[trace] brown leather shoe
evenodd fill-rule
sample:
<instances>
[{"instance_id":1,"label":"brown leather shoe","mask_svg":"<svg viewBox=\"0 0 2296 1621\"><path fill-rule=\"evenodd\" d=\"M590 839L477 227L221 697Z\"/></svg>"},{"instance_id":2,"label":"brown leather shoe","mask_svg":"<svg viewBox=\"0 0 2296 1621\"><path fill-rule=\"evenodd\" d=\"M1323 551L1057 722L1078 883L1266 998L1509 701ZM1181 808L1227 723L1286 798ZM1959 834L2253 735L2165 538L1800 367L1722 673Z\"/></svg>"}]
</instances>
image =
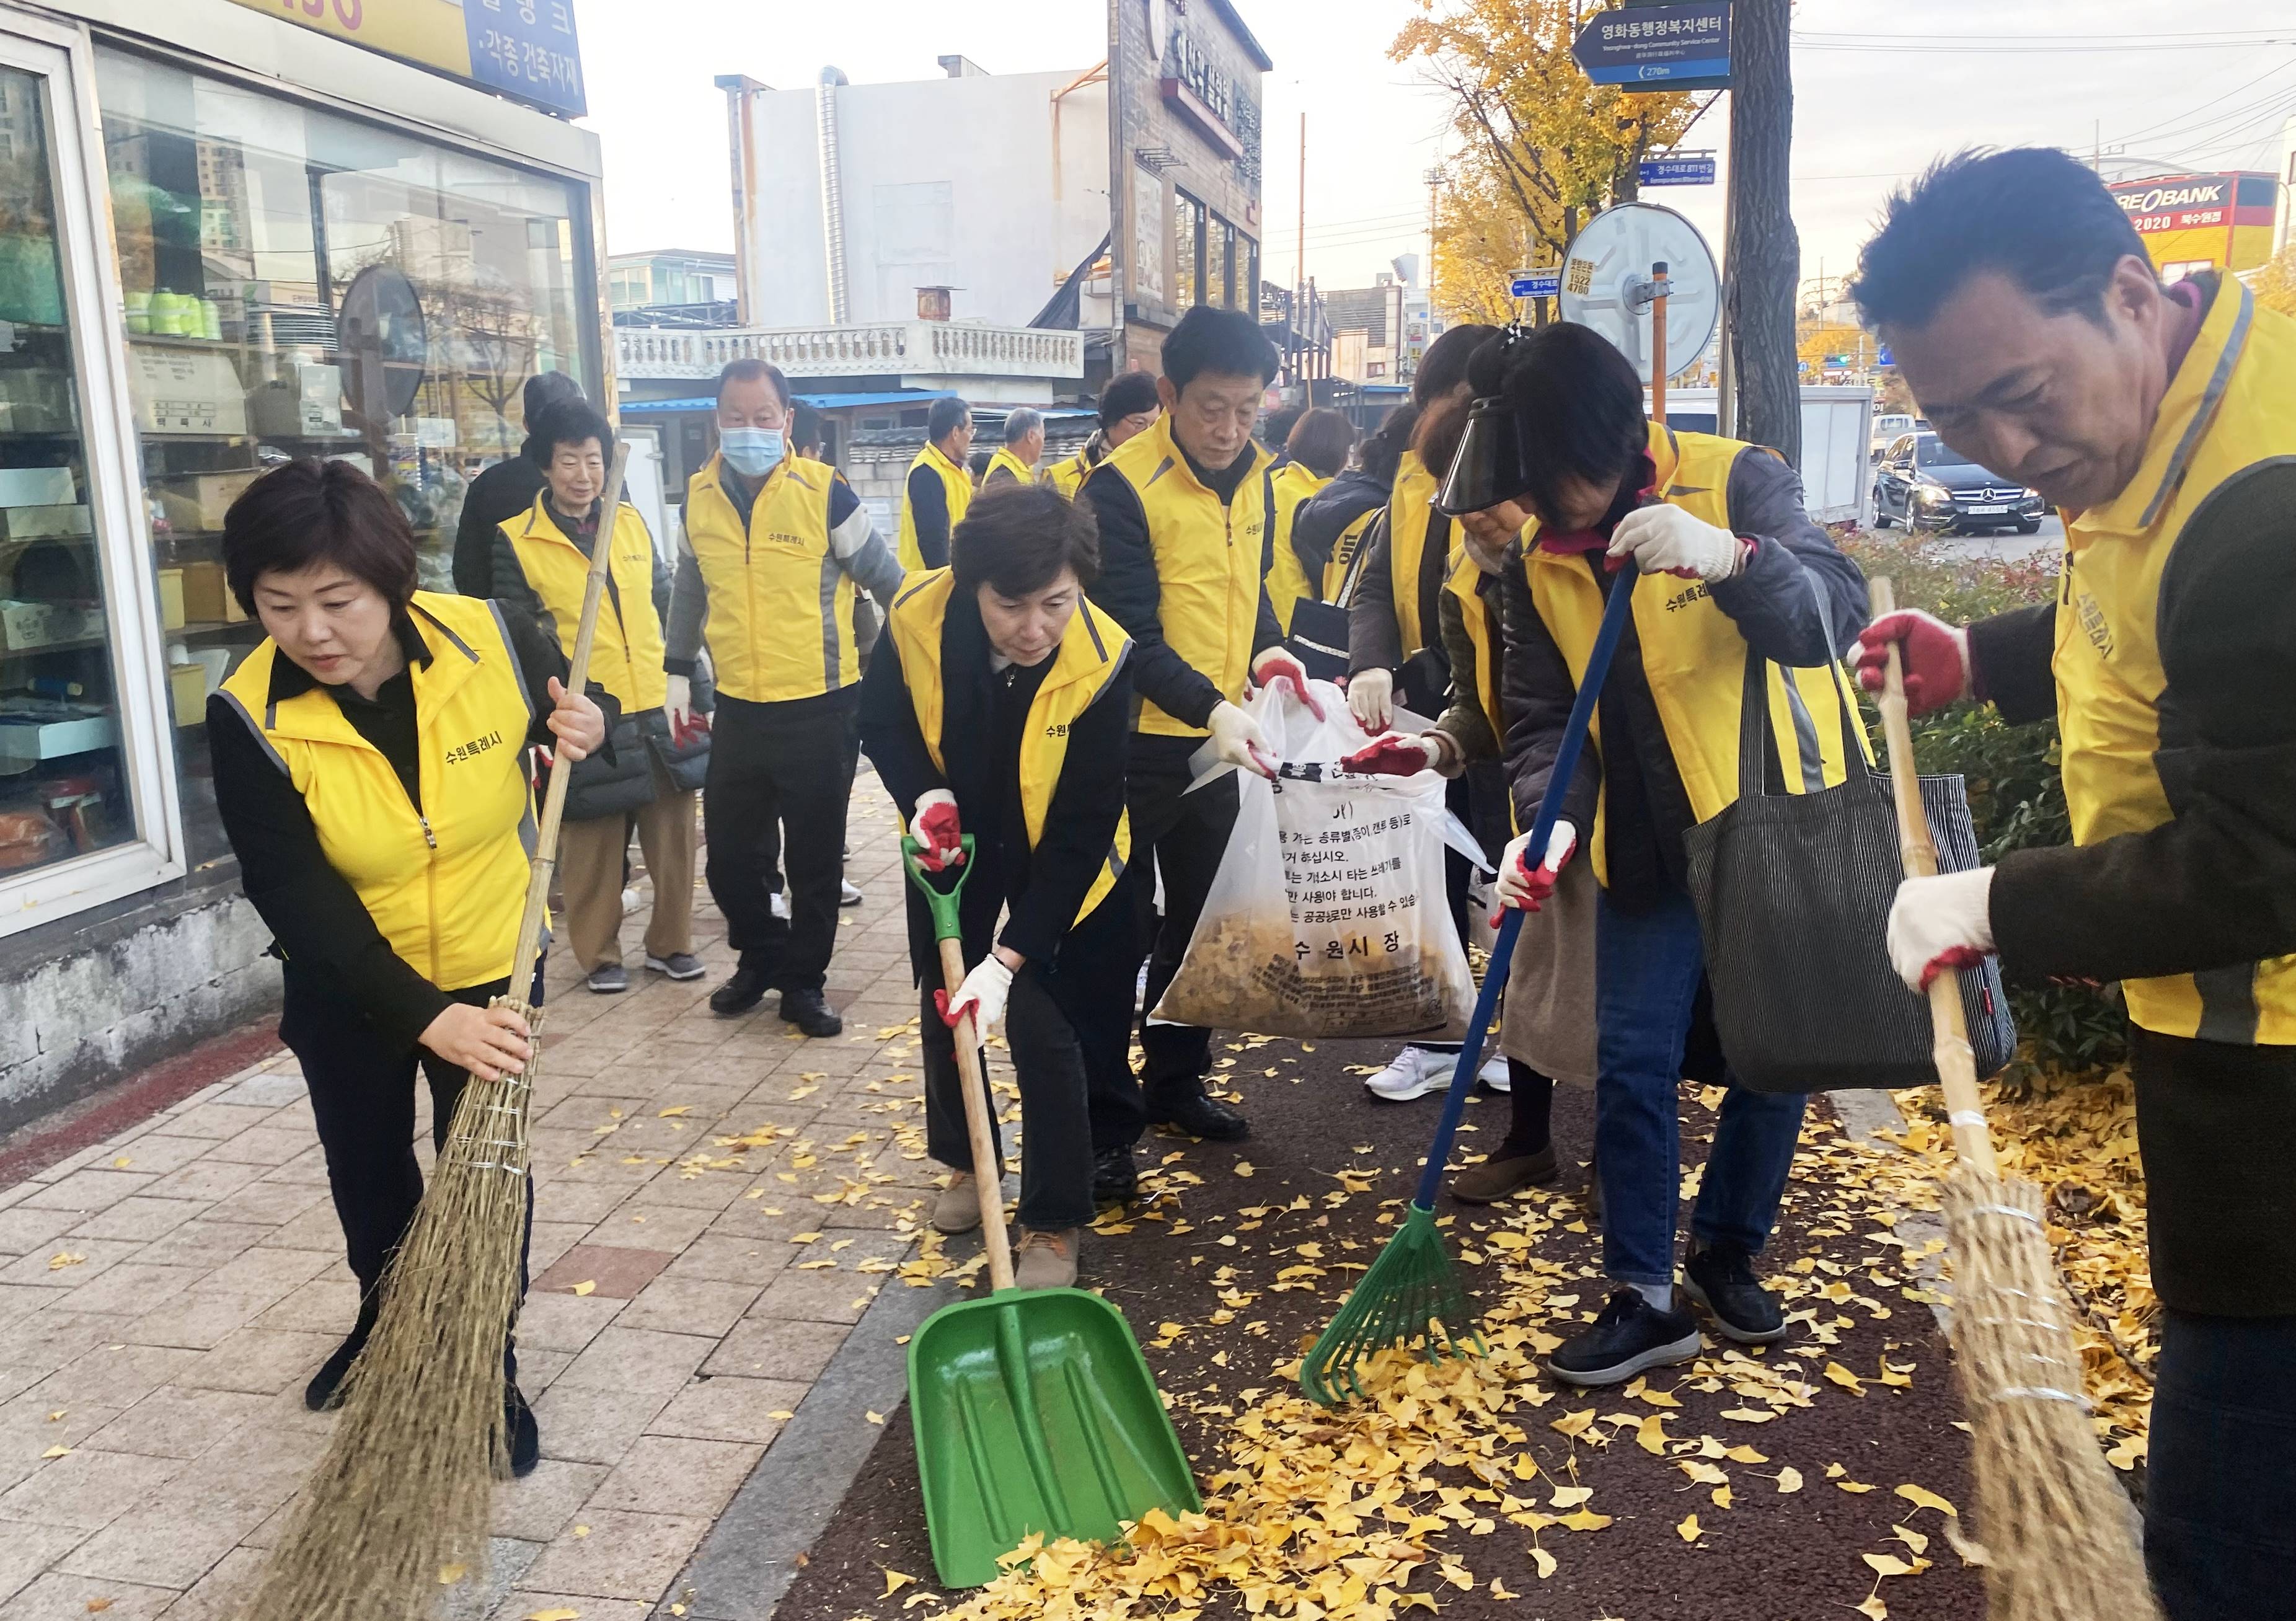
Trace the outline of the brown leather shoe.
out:
<instances>
[{"instance_id":1,"label":"brown leather shoe","mask_svg":"<svg viewBox=\"0 0 2296 1621\"><path fill-rule=\"evenodd\" d=\"M1456 1174L1450 1186L1453 1198L1463 1202L1482 1204L1495 1203L1529 1186L1554 1183L1559 1175L1558 1158L1551 1143L1534 1154L1504 1159L1490 1159Z\"/></svg>"},{"instance_id":2,"label":"brown leather shoe","mask_svg":"<svg viewBox=\"0 0 2296 1621\"><path fill-rule=\"evenodd\" d=\"M1015 1254L1014 1287L1025 1290L1075 1287L1077 1278L1080 1232L1076 1229L1054 1232L1023 1229Z\"/></svg>"},{"instance_id":3,"label":"brown leather shoe","mask_svg":"<svg viewBox=\"0 0 2296 1621\"><path fill-rule=\"evenodd\" d=\"M944 1234L955 1235L978 1230L981 1224L979 1196L972 1173L953 1170L949 1185L937 1195L930 1218L931 1226Z\"/></svg>"}]
</instances>

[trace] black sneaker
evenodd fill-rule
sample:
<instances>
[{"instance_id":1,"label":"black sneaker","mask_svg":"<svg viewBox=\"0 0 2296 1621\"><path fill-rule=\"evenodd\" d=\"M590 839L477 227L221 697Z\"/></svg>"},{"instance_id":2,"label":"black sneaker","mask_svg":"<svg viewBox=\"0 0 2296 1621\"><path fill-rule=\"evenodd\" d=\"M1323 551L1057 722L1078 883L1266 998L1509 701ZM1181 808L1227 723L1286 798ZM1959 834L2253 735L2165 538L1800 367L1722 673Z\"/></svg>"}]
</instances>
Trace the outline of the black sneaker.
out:
<instances>
[{"instance_id":1,"label":"black sneaker","mask_svg":"<svg viewBox=\"0 0 2296 1621\"><path fill-rule=\"evenodd\" d=\"M533 1472L539 1461L538 1425L535 1414L515 1383L508 1387L505 1401L511 1471L513 1478L522 1478Z\"/></svg>"},{"instance_id":2,"label":"black sneaker","mask_svg":"<svg viewBox=\"0 0 2296 1621\"><path fill-rule=\"evenodd\" d=\"M824 1038L840 1036L843 1027L841 1018L829 1008L823 992L818 989L783 989L781 998L780 1019L795 1026L808 1037Z\"/></svg>"},{"instance_id":3,"label":"black sneaker","mask_svg":"<svg viewBox=\"0 0 2296 1621\"><path fill-rule=\"evenodd\" d=\"M1774 1296L1759 1283L1749 1255L1735 1245L1718 1244L1693 1251L1685 1263L1683 1289L1712 1317L1718 1333L1740 1344L1770 1344L1783 1339L1788 1334L1782 1310Z\"/></svg>"},{"instance_id":4,"label":"black sneaker","mask_svg":"<svg viewBox=\"0 0 2296 1621\"><path fill-rule=\"evenodd\" d=\"M720 1016L734 1017L745 1013L761 1002L767 988L764 973L757 969L743 963L709 996L709 1004L713 1011Z\"/></svg>"},{"instance_id":5,"label":"black sneaker","mask_svg":"<svg viewBox=\"0 0 2296 1621\"><path fill-rule=\"evenodd\" d=\"M373 1310L363 1306L351 1334L346 1338L308 1383L305 1396L307 1407L313 1412L329 1411L340 1406L342 1397L341 1387L352 1365L365 1345L376 1320Z\"/></svg>"},{"instance_id":6,"label":"black sneaker","mask_svg":"<svg viewBox=\"0 0 2296 1621\"><path fill-rule=\"evenodd\" d=\"M1128 1203L1136 1195L1138 1183L1138 1172L1130 1144L1104 1150L1094 1157L1093 1195L1096 1203Z\"/></svg>"},{"instance_id":7,"label":"black sneaker","mask_svg":"<svg viewBox=\"0 0 2296 1621\"><path fill-rule=\"evenodd\" d=\"M1700 1355L1702 1343L1694 1318L1685 1310L1660 1311L1637 1289L1630 1286L1616 1289L1594 1325L1565 1343L1548 1359L1548 1371L1560 1380L1577 1387L1601 1387L1620 1384L1650 1369L1689 1362Z\"/></svg>"},{"instance_id":8,"label":"black sneaker","mask_svg":"<svg viewBox=\"0 0 2296 1621\"><path fill-rule=\"evenodd\" d=\"M1249 1120L1234 1109L1208 1096L1198 1081L1184 1092L1175 1092L1160 1101L1152 1098L1148 1102L1147 1123L1171 1126L1190 1136L1210 1141L1229 1142L1241 1141L1250 1136Z\"/></svg>"}]
</instances>

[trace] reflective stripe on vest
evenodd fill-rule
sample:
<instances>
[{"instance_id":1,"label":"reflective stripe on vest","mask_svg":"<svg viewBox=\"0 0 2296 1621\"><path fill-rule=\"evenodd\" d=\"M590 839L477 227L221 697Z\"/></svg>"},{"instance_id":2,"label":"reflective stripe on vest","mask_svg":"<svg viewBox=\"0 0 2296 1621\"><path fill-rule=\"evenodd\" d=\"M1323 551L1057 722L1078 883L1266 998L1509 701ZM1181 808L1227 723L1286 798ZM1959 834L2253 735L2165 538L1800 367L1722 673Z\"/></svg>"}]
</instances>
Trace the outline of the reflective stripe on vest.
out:
<instances>
[{"instance_id":1,"label":"reflective stripe on vest","mask_svg":"<svg viewBox=\"0 0 2296 1621\"><path fill-rule=\"evenodd\" d=\"M1645 675L1693 817L1704 823L1735 801L1739 780L1739 741L1748 648L1734 622L1714 602L1707 583L1657 573L1636 581L1633 612ZM1840 664L1789 669L1772 663L1766 667L1771 721L1786 792L1801 793L1846 782L1845 708L1866 759L1872 757L1845 669ZM1585 557L1552 554L1537 549L1535 521L1524 529L1525 568L1534 603L1563 654L1574 682L1581 679L1602 615L1604 599ZM1726 498L1729 471L1746 445L1712 436L1680 432L1652 423L1649 449L1661 498L1721 528L1732 528ZM1598 879L1607 883L1606 815L1600 800L1590 850ZM1599 713L1593 740L1601 748Z\"/></svg>"},{"instance_id":2,"label":"reflective stripe on vest","mask_svg":"<svg viewBox=\"0 0 2296 1621\"><path fill-rule=\"evenodd\" d=\"M1336 602L1344 585L1348 570L1364 543L1373 524L1385 510L1383 505L1374 504L1345 527L1335 539L1331 557L1325 568L1322 595L1324 601Z\"/></svg>"},{"instance_id":3,"label":"reflective stripe on vest","mask_svg":"<svg viewBox=\"0 0 2296 1621\"><path fill-rule=\"evenodd\" d=\"M1085 600L1070 621L1050 670L1031 702L1019 760L1021 806L1031 850L1038 844L1064 765L1071 725L1102 694L1129 656L1130 640L1115 620ZM935 765L946 776L943 741L945 690L941 665L943 626L955 583L945 568L907 581L887 621L922 735ZM1079 923L1105 899L1130 857L1128 814L1120 820L1111 850L1076 916Z\"/></svg>"},{"instance_id":4,"label":"reflective stripe on vest","mask_svg":"<svg viewBox=\"0 0 2296 1621\"><path fill-rule=\"evenodd\" d=\"M1195 479L1175 439L1168 414L1128 441L1102 463L1128 480L1142 503L1160 586L1158 614L1166 641L1185 662L1210 680L1225 700L1240 702L1249 672L1267 536L1267 453L1253 442L1242 454L1252 460L1227 506ZM1136 728L1147 734L1201 737L1208 734L1144 700Z\"/></svg>"},{"instance_id":5,"label":"reflective stripe on vest","mask_svg":"<svg viewBox=\"0 0 2296 1621\"><path fill-rule=\"evenodd\" d=\"M1311 585L1292 543L1292 529L1300 507L1332 480L1319 477L1301 463L1293 463L1274 472L1273 482L1275 509L1272 560L1266 581L1273 610L1284 634L1290 634L1295 605L1304 598L1321 595L1320 583Z\"/></svg>"},{"instance_id":6,"label":"reflective stripe on vest","mask_svg":"<svg viewBox=\"0 0 2296 1621\"><path fill-rule=\"evenodd\" d=\"M921 466L931 468L942 484L951 532L964 516L974 492L968 471L947 458L937 446L929 442L909 465L910 476ZM907 475L904 476L898 540L898 556L906 572L918 572L927 566L918 541L914 516L907 493Z\"/></svg>"},{"instance_id":7,"label":"reflective stripe on vest","mask_svg":"<svg viewBox=\"0 0 2296 1621\"><path fill-rule=\"evenodd\" d=\"M700 568L708 596L705 628L719 692L749 702L781 702L812 697L854 684L861 675L853 618L856 589L831 547L827 513L835 473L824 464L791 455L775 467L757 495L747 528L719 481L722 461L715 456L690 482L685 513L687 541Z\"/></svg>"},{"instance_id":8,"label":"reflective stripe on vest","mask_svg":"<svg viewBox=\"0 0 2296 1621\"><path fill-rule=\"evenodd\" d=\"M1491 609L1479 589L1482 572L1463 546L1446 584L1446 589L1459 602L1464 628L1476 653L1474 696L1504 755L1505 728L1501 704L1499 673L1492 651L1504 640L1492 620Z\"/></svg>"},{"instance_id":9,"label":"reflective stripe on vest","mask_svg":"<svg viewBox=\"0 0 2296 1621\"><path fill-rule=\"evenodd\" d=\"M1438 482L1414 451L1401 456L1389 505L1390 561L1394 608L1403 659L1407 659L1435 640L1422 619L1421 582L1428 536L1440 516L1433 509Z\"/></svg>"},{"instance_id":10,"label":"reflective stripe on vest","mask_svg":"<svg viewBox=\"0 0 2296 1621\"><path fill-rule=\"evenodd\" d=\"M220 689L303 797L329 864L350 884L378 929L401 960L441 990L452 991L510 977L529 878L534 826L523 748L531 720L524 682L494 602L417 591L408 610L432 657L413 669L422 809L418 811L387 757L355 729L330 692L317 686L271 706L269 694L278 649L268 638L252 651Z\"/></svg>"},{"instance_id":11,"label":"reflective stripe on vest","mask_svg":"<svg viewBox=\"0 0 2296 1621\"><path fill-rule=\"evenodd\" d=\"M2160 826L2173 815L2152 758L2161 746L2159 704L2168 684L2157 638L2160 587L2165 567L2192 514L2234 472L2266 458L2296 454L2296 320L2256 307L2251 291L2226 276L2209 307L2198 336L2165 394L2137 474L2112 503L2067 517L2067 550L2055 620L2054 668L2062 738L2062 774L2074 841L2081 846ZM2121 981L2129 1015L2136 1024L2160 1034L2243 1044L2296 1045L2296 955L2188 975Z\"/></svg>"},{"instance_id":12,"label":"reflective stripe on vest","mask_svg":"<svg viewBox=\"0 0 2296 1621\"><path fill-rule=\"evenodd\" d=\"M615 589L602 603L588 675L617 700L626 716L661 708L667 696L662 627L653 598L653 543L636 508L625 504L617 509L609 565ZM570 659L577 635L590 561L546 512L542 497L531 509L499 526L512 544L528 583L552 618L562 650Z\"/></svg>"}]
</instances>

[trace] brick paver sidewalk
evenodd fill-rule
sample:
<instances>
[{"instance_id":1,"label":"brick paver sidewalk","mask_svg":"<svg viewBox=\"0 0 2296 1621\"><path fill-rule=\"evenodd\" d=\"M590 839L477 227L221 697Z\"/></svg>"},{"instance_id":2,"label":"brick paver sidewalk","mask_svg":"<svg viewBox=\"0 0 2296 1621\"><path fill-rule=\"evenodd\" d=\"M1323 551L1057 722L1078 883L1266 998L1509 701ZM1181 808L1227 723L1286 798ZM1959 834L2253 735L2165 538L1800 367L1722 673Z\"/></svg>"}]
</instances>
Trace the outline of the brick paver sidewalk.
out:
<instances>
[{"instance_id":1,"label":"brick paver sidewalk","mask_svg":"<svg viewBox=\"0 0 2296 1621\"><path fill-rule=\"evenodd\" d=\"M634 989L613 999L585 995L562 953L551 960L544 1077L535 1104L533 1286L520 1327L521 1383L539 1412L544 1461L533 1477L499 1488L489 1584L449 1592L447 1613L472 1619L566 1609L595 1621L670 1614L698 1549L913 1244L921 1191L928 1183L893 817L884 795L865 774L857 791L850 874L868 901L846 913L830 985L848 1033L828 1043L799 1040L767 1004L738 1021L714 1018L704 1000L733 964L705 891L697 896L705 979L677 986L637 970L642 918L624 925ZM302 1385L351 1322L356 1299L299 1074L283 1054L0 1191L0 1621L109 1616L112 1621L227 1621L258 1571L332 1420L304 1411Z\"/></svg>"}]
</instances>

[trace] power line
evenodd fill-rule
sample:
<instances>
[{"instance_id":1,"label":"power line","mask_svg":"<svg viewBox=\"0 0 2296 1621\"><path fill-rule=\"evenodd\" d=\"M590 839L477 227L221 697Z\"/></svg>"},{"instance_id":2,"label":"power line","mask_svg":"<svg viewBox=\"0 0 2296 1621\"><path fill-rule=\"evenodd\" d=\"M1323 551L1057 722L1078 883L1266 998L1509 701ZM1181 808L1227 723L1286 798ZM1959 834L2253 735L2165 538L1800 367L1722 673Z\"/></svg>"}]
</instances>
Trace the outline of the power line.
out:
<instances>
[{"instance_id":1,"label":"power line","mask_svg":"<svg viewBox=\"0 0 2296 1621\"><path fill-rule=\"evenodd\" d=\"M1795 49L1824 52L1918 54L1989 55L2152 53L2164 51L2226 50L2251 49L2296 44L2296 35L2276 34L2204 38L2152 36L2097 37L2082 35L1994 37L1951 37L1902 35L1831 35L1794 33L1791 39Z\"/></svg>"}]
</instances>

